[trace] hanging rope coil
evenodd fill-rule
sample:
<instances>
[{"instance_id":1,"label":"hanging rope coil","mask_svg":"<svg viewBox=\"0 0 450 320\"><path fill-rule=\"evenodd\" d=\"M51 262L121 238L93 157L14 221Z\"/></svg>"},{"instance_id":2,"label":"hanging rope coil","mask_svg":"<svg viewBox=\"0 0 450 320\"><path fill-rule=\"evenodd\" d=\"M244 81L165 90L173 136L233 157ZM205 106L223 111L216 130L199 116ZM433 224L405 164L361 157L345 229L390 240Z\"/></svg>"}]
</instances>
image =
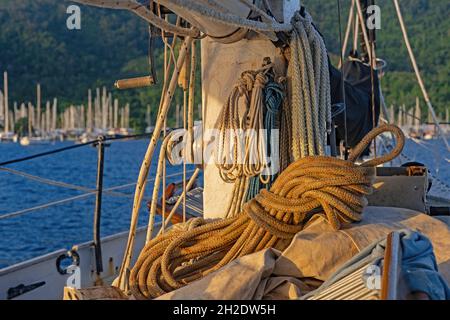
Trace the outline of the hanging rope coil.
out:
<instances>
[{"instance_id":1,"label":"hanging rope coil","mask_svg":"<svg viewBox=\"0 0 450 320\"><path fill-rule=\"evenodd\" d=\"M268 168L267 147L267 138L264 129L264 114L265 102L264 91L269 79L267 74L274 65L268 59L260 70L243 72L231 92L216 123L218 134L215 147L215 160L222 180L228 183L234 183L232 198L227 209L227 217L234 217L239 213L245 200L251 178L259 175ZM244 109L240 113L240 101Z\"/></svg>"},{"instance_id":2,"label":"hanging rope coil","mask_svg":"<svg viewBox=\"0 0 450 320\"><path fill-rule=\"evenodd\" d=\"M259 174L267 167L266 150L266 141L264 133L264 120L263 116L264 102L263 91L268 80L267 76L261 72L256 74L250 102L250 107L246 116L247 120L245 136L245 153L243 167L243 174L247 177L252 177Z\"/></svg>"},{"instance_id":3,"label":"hanging rope coil","mask_svg":"<svg viewBox=\"0 0 450 320\"><path fill-rule=\"evenodd\" d=\"M290 57L288 73L292 83L290 93L292 113L291 117L292 135L292 154L294 161L304 156L325 155L327 124L331 122L331 95L327 51L323 39L313 25L311 16L306 12L304 18L296 11L291 21L293 28L290 45Z\"/></svg>"},{"instance_id":4,"label":"hanging rope coil","mask_svg":"<svg viewBox=\"0 0 450 320\"><path fill-rule=\"evenodd\" d=\"M300 231L311 216L315 214L325 215L328 221L334 229L339 229L342 224L360 221L363 209L367 204L366 195L371 193L374 170L370 165L393 160L403 148L405 140L401 130L391 124L373 130L356 148L351 160L358 158L360 150L364 150L369 142L379 134L389 131L397 136L397 146L393 152L381 158L357 166L354 162L321 156L303 158L293 163L281 173L269 190L264 190L252 200L245 204L241 213L237 217L209 222L188 231L173 230L154 239L145 246L130 274L130 291L136 299L153 298L182 287L215 271L237 258L270 247L276 247L281 250L285 248L294 235Z\"/></svg>"},{"instance_id":5,"label":"hanging rope coil","mask_svg":"<svg viewBox=\"0 0 450 320\"><path fill-rule=\"evenodd\" d=\"M280 158L278 154L272 154L273 148L272 131L279 129L280 111L283 103L284 95L283 86L278 82L271 80L269 81L264 89L264 104L265 108L264 125L266 136L266 158L271 159L271 168L266 176L262 175L267 172L263 172L257 177L251 177L249 184L249 189L247 193L246 199L250 200L256 196L262 188L269 188L275 179L276 175L275 171L279 165L278 163L273 163L272 161L276 161ZM275 141L275 145L277 145L278 141ZM274 151L279 152L279 149Z\"/></svg>"},{"instance_id":6,"label":"hanging rope coil","mask_svg":"<svg viewBox=\"0 0 450 320\"><path fill-rule=\"evenodd\" d=\"M249 178L258 175L267 167L266 150L266 144L264 132L264 121L263 116L264 100L263 91L268 80L265 73L270 69L271 64L258 71L247 71L243 73L232 90L230 95L227 100L216 123L216 127L219 136L216 141L215 150L215 161L220 173L221 178L226 182L232 183L243 177ZM241 100L244 107L243 115L239 111L239 103Z\"/></svg>"}]
</instances>

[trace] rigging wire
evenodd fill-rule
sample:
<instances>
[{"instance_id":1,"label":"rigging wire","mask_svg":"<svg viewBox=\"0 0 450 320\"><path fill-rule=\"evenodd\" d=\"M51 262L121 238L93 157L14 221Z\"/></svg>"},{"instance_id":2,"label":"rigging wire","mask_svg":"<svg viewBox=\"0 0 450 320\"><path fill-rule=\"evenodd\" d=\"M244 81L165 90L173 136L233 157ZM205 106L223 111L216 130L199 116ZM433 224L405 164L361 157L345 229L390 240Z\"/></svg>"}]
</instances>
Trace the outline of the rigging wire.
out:
<instances>
[{"instance_id":1,"label":"rigging wire","mask_svg":"<svg viewBox=\"0 0 450 320\"><path fill-rule=\"evenodd\" d=\"M375 74L376 52L376 47L375 30L369 30L369 43L368 41L369 46L367 49L371 51L369 56L370 62L370 73L371 89L371 93L372 125L374 129L377 125L375 107L375 76L379 77L378 76L378 72L376 76ZM374 150L374 154L376 158L377 155L377 139L374 139L373 142ZM371 3L373 5L376 3L372 0ZM366 2L366 8L367 6L367 0Z\"/></svg>"},{"instance_id":2,"label":"rigging wire","mask_svg":"<svg viewBox=\"0 0 450 320\"><path fill-rule=\"evenodd\" d=\"M50 155L55 154L62 152L79 148L90 145L93 145L99 142L99 138L85 143L76 144L69 146L56 149L24 157L6 161L0 163L0 167L8 165L22 162ZM104 137L102 141L104 142L111 141L117 141L124 140L122 141L133 140L137 140L143 138L149 137L154 133L152 132L149 133L132 135L113 137ZM167 131L171 132L182 128L168 128Z\"/></svg>"},{"instance_id":3,"label":"rigging wire","mask_svg":"<svg viewBox=\"0 0 450 320\"><path fill-rule=\"evenodd\" d=\"M341 90L342 98L344 106L344 133L345 131L344 140L344 149L345 147L344 155L344 159L347 160L349 155L348 150L348 137L347 114L347 110L346 97L345 88L344 65L344 53L342 37L342 32L341 9L341 1L337 0L338 17L339 31L340 48L341 80ZM360 0L355 0L358 1ZM336 142L331 142L334 143Z\"/></svg>"},{"instance_id":4,"label":"rigging wire","mask_svg":"<svg viewBox=\"0 0 450 320\"><path fill-rule=\"evenodd\" d=\"M17 211L1 215L0 216L0 220L2 220L22 215L28 213L44 209L61 204L85 198L96 194L98 192L92 189L92 191L79 195L59 200L40 205L33 207ZM111 187L103 190L105 192L111 192L115 190L123 189L137 185L135 181L134 183L130 183L122 185ZM170 178L176 177L181 175L181 173L177 173L166 176ZM146 181L150 182L154 181L154 177L153 179L149 179ZM194 170L191 170L187 173L194 173Z\"/></svg>"},{"instance_id":5,"label":"rigging wire","mask_svg":"<svg viewBox=\"0 0 450 320\"><path fill-rule=\"evenodd\" d=\"M346 54L347 48L353 23L354 13L353 15L355 4L355 0L352 0L349 12L348 20L345 34L344 41L342 48L342 50L346 56ZM339 63L338 69L341 69L343 62L344 61L340 61L340 65Z\"/></svg>"},{"instance_id":6,"label":"rigging wire","mask_svg":"<svg viewBox=\"0 0 450 320\"><path fill-rule=\"evenodd\" d=\"M21 162L33 159L50 155L70 150L75 149L96 143L97 143L98 139L97 140L91 141L84 143L76 145L73 145L41 153L28 156L3 162L0 163L0 166L4 166L7 165Z\"/></svg>"},{"instance_id":7,"label":"rigging wire","mask_svg":"<svg viewBox=\"0 0 450 320\"><path fill-rule=\"evenodd\" d=\"M174 47L176 44L177 38L177 34L173 34L173 39L170 45L166 36L166 31L161 28L161 34L162 40L164 44L164 83L162 92L162 96L164 96L167 90L168 82L169 81L168 74L173 63L174 67L174 73L179 73L177 65L174 51ZM162 215L163 227L165 224L166 202L166 162L164 159L162 166ZM167 135L167 118L165 116L163 124L163 140L165 140ZM162 17L161 9L161 5L158 3L157 7L159 16ZM178 15L176 23L176 26L179 26L181 22L181 19ZM168 21L168 16L166 15L164 20ZM163 102L162 100L161 102L160 109Z\"/></svg>"},{"instance_id":8,"label":"rigging wire","mask_svg":"<svg viewBox=\"0 0 450 320\"><path fill-rule=\"evenodd\" d=\"M149 23L148 28L148 56L149 70L155 84L157 83L157 75L155 67L155 61L153 51L156 32L156 28L153 24ZM150 11L154 12L154 2L153 0L149 0L148 6Z\"/></svg>"},{"instance_id":9,"label":"rigging wire","mask_svg":"<svg viewBox=\"0 0 450 320\"><path fill-rule=\"evenodd\" d=\"M50 179L44 178L37 176L24 172L8 168L0 167L0 171L2 171L28 179L34 181L40 182L40 183L58 187L75 190L79 191L92 192L97 192L97 190L93 189L63 182ZM104 193L108 194L112 196L121 197L132 197L132 195L121 193L114 192L105 190Z\"/></svg>"}]
</instances>

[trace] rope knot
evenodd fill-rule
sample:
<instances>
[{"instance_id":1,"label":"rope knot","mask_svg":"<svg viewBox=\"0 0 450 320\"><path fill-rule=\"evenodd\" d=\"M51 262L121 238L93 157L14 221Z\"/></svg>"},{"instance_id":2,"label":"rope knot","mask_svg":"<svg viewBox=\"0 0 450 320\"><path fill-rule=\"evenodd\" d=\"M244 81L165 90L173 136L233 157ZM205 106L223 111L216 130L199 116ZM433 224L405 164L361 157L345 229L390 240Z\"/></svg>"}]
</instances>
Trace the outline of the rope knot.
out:
<instances>
[{"instance_id":1,"label":"rope knot","mask_svg":"<svg viewBox=\"0 0 450 320\"><path fill-rule=\"evenodd\" d=\"M363 209L367 204L366 196L372 192L372 180L375 170L359 167L350 162L338 159L326 157L307 157L296 162L280 175L270 190L261 190L260 194L255 197L254 201L268 213L283 212L292 214L292 224L299 225L303 224L311 213L323 213L332 227L336 230L340 228L342 223L348 223L360 221ZM253 218L255 212L245 211ZM258 209L256 214L262 212Z\"/></svg>"},{"instance_id":2,"label":"rope knot","mask_svg":"<svg viewBox=\"0 0 450 320\"><path fill-rule=\"evenodd\" d=\"M237 87L241 96L245 95L252 91L255 82L255 78L254 75L249 72L244 72L241 76L238 81Z\"/></svg>"},{"instance_id":3,"label":"rope knot","mask_svg":"<svg viewBox=\"0 0 450 320\"><path fill-rule=\"evenodd\" d=\"M257 74L255 78L254 88L256 89L260 89L265 87L265 86L268 81L268 77L263 73L261 72Z\"/></svg>"}]
</instances>

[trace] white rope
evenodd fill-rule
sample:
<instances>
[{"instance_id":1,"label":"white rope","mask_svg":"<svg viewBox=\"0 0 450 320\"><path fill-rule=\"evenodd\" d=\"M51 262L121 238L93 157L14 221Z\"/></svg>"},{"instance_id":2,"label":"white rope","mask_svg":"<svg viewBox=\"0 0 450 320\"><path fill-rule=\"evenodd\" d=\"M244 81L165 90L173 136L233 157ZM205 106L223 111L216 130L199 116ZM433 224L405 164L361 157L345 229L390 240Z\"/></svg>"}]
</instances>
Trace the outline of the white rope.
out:
<instances>
[{"instance_id":1,"label":"white rope","mask_svg":"<svg viewBox=\"0 0 450 320\"><path fill-rule=\"evenodd\" d=\"M233 217L240 213L247 194L250 178L261 174L269 165L266 156L266 138L264 130L263 112L264 112L263 90L268 80L266 74L274 65L269 64L256 71L247 71L242 74L227 100L216 123L218 134L215 146L215 160L222 180L228 183L234 183L232 196L227 209L227 217ZM239 101L244 108L243 114L239 114Z\"/></svg>"},{"instance_id":2,"label":"white rope","mask_svg":"<svg viewBox=\"0 0 450 320\"><path fill-rule=\"evenodd\" d=\"M264 171L268 166L266 155L266 141L264 132L263 115L263 89L268 80L265 73L272 65L264 67L265 71L259 70L255 72L248 71L243 73L231 93L221 112L216 124L216 128L219 136L216 141L215 150L215 160L218 167L221 178L226 182L232 183L243 177L249 178L257 175ZM239 115L239 102L242 98L245 107L244 114Z\"/></svg>"},{"instance_id":3,"label":"white rope","mask_svg":"<svg viewBox=\"0 0 450 320\"><path fill-rule=\"evenodd\" d=\"M341 49L341 55L344 56L347 54L347 48L353 23L354 14L355 0L352 0L349 13L347 25L344 40L344 42ZM344 62L341 57L338 65L338 69L342 69L341 68Z\"/></svg>"},{"instance_id":4,"label":"white rope","mask_svg":"<svg viewBox=\"0 0 450 320\"><path fill-rule=\"evenodd\" d=\"M202 136L202 126L201 122L196 122L196 125L192 129L192 133L188 130L184 129L180 129L171 131L167 137L168 141L166 145L166 157L169 162L172 166L184 164L198 164L197 161L200 162L202 155L202 146L200 140Z\"/></svg>"},{"instance_id":5,"label":"white rope","mask_svg":"<svg viewBox=\"0 0 450 320\"><path fill-rule=\"evenodd\" d=\"M331 94L328 64L328 60L326 48L322 38L312 24L312 18L307 12L304 19L298 12L293 17L292 22L294 29L292 33L290 46L291 54L290 62L288 72L292 85L291 91L292 127L293 136L292 147L293 160L297 160L302 157L325 154L327 122L331 122Z\"/></svg>"},{"instance_id":6,"label":"white rope","mask_svg":"<svg viewBox=\"0 0 450 320\"><path fill-rule=\"evenodd\" d=\"M214 10L207 6L198 3L193 0L171 0L170 3L184 9L194 11L198 14L224 24L240 28L246 28L258 32L283 32L281 31L287 32L293 29L290 24L280 23L275 21L269 22L261 22L247 19L237 15ZM210 0L206 0L210 6L217 5L217 1Z\"/></svg>"}]
</instances>

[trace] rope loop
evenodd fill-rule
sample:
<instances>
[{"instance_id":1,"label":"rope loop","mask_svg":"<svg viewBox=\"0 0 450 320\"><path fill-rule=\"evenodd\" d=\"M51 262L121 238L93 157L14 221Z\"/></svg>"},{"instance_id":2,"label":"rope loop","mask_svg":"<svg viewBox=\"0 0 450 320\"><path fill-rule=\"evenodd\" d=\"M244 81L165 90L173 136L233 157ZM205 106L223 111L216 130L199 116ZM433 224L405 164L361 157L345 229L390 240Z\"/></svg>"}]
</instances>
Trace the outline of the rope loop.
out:
<instances>
[{"instance_id":1,"label":"rope loop","mask_svg":"<svg viewBox=\"0 0 450 320\"><path fill-rule=\"evenodd\" d=\"M389 153L382 156L365 162L360 165L366 167L372 167L380 165L391 161L400 155L404 147L405 143L405 137L403 131L398 127L394 125L389 124L385 124L378 127L374 129L365 136L361 141L352 151L349 157L349 161L355 162L361 155L370 143L375 140L377 136L390 132L394 135L396 142L395 146Z\"/></svg>"}]
</instances>

